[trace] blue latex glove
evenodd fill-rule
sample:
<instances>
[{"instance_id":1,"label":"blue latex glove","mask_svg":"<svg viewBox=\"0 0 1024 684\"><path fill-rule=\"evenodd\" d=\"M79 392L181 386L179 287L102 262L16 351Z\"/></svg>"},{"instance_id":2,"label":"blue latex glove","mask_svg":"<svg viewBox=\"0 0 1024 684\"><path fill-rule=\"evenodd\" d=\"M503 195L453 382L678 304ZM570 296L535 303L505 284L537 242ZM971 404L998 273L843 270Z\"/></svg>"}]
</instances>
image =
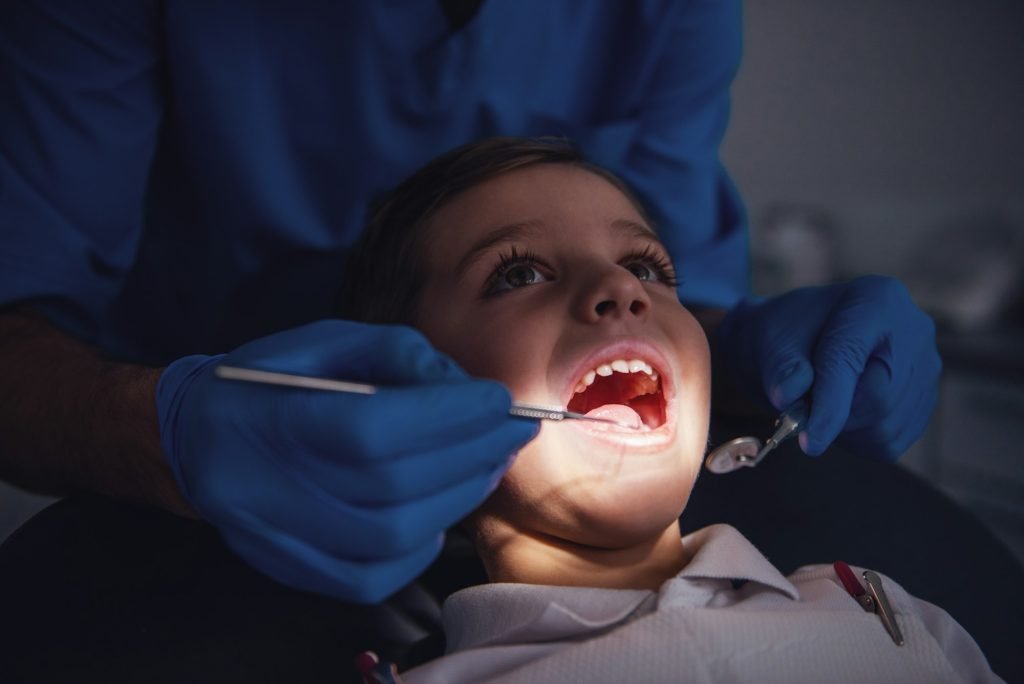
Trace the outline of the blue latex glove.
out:
<instances>
[{"instance_id":1,"label":"blue latex glove","mask_svg":"<svg viewBox=\"0 0 1024 684\"><path fill-rule=\"evenodd\" d=\"M934 321L914 304L906 288L896 279L868 275L843 284L799 289L770 299L745 301L728 313L717 331L718 362L724 364L740 387L751 389L755 399L780 411L810 391L811 409L805 430L799 436L801 448L809 455L819 455L838 437L846 448L894 461L922 434L937 402L941 361L936 348Z\"/></svg>"},{"instance_id":2,"label":"blue latex glove","mask_svg":"<svg viewBox=\"0 0 1024 684\"><path fill-rule=\"evenodd\" d=\"M162 374L156 391L163 448L184 496L202 516L218 528L226 542L251 565L284 584L357 602L378 602L416 577L439 554L444 530L463 518L491 492L509 465L510 457L539 431L538 423L509 417L510 395L500 383L470 378L413 329L395 326L376 326L333 320L314 323L248 343L224 357L191 356L173 362ZM373 395L356 395L236 382L215 377L212 370L219 362L245 367L367 382L389 386Z\"/></svg>"}]
</instances>

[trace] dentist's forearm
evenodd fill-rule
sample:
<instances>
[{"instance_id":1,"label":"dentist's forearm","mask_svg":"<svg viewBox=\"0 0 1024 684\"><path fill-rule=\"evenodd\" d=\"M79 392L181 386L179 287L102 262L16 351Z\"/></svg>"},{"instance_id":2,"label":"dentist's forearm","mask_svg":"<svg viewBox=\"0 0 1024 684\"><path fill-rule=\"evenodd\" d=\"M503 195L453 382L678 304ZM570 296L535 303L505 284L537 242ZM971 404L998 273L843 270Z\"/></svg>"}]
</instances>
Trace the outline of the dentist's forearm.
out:
<instances>
[{"instance_id":1,"label":"dentist's forearm","mask_svg":"<svg viewBox=\"0 0 1024 684\"><path fill-rule=\"evenodd\" d=\"M29 309L7 309L0 316L0 478L26 490L58 496L83 492L96 493L128 501L152 504L182 515L195 515L181 495L162 454L154 391L162 369L108 362L94 350L69 336Z\"/></svg>"}]
</instances>

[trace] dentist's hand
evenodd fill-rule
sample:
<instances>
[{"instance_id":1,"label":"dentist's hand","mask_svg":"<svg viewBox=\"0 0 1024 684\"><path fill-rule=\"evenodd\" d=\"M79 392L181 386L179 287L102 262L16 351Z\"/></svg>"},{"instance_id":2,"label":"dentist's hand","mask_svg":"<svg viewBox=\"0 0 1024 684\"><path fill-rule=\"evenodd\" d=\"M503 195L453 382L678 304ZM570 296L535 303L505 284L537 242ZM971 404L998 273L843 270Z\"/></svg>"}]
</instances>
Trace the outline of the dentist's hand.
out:
<instances>
[{"instance_id":1,"label":"dentist's hand","mask_svg":"<svg viewBox=\"0 0 1024 684\"><path fill-rule=\"evenodd\" d=\"M897 280L868 275L843 284L799 289L767 300L742 302L726 316L717 332L718 361L727 367L741 387L751 388L759 400L781 411L810 391L811 411L799 444L808 455L819 455L838 437L843 444L859 452L895 461L923 432L937 402L941 361L936 348L934 323L913 303L906 288Z\"/></svg>"},{"instance_id":2,"label":"dentist's hand","mask_svg":"<svg viewBox=\"0 0 1024 684\"><path fill-rule=\"evenodd\" d=\"M186 356L168 366L159 380L157 400L163 449L183 494L202 516L217 527L226 542L251 565L284 584L357 602L378 602L416 577L438 555L444 530L464 517L488 495L508 466L511 456L538 433L537 423L508 417L511 397L501 384L470 378L412 329L332 320L319 322L254 341L223 357ZM213 376L217 363L387 385L374 395L356 395L236 382Z\"/></svg>"}]
</instances>

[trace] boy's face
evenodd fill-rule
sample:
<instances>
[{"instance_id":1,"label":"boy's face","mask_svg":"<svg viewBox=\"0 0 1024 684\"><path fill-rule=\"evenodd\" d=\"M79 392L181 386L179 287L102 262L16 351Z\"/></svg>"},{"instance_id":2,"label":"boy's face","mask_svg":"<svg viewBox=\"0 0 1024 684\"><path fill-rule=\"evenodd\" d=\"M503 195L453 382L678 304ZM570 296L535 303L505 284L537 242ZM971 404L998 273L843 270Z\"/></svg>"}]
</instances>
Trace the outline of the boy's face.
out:
<instances>
[{"instance_id":1,"label":"boy's face","mask_svg":"<svg viewBox=\"0 0 1024 684\"><path fill-rule=\"evenodd\" d=\"M473 375L502 381L516 401L561 407L628 420L642 419L645 425L639 432L587 421L544 422L538 438L523 448L499 488L472 518L486 532L496 523L519 533L546 535L603 548L628 544L665 530L681 513L699 471L706 444L709 413L709 350L701 327L676 299L667 253L628 198L602 177L571 165L545 164L509 172L463 192L429 219L424 262L426 276L416 312L416 326L439 348Z\"/></svg>"}]
</instances>

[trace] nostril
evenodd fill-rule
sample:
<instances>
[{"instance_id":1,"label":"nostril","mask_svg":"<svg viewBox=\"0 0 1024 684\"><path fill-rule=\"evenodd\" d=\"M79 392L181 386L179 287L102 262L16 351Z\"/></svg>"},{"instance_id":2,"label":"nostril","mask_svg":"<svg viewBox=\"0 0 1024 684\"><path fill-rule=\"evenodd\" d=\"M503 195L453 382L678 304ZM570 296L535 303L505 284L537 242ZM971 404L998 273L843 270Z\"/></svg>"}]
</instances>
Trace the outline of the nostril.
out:
<instances>
[{"instance_id":1,"label":"nostril","mask_svg":"<svg viewBox=\"0 0 1024 684\"><path fill-rule=\"evenodd\" d=\"M630 306L630 312L634 315L638 315L644 311L646 307L645 303L639 300L634 300Z\"/></svg>"},{"instance_id":2,"label":"nostril","mask_svg":"<svg viewBox=\"0 0 1024 684\"><path fill-rule=\"evenodd\" d=\"M595 310L598 315L602 316L616 305L614 303L612 300L605 300L600 302L595 306Z\"/></svg>"}]
</instances>

